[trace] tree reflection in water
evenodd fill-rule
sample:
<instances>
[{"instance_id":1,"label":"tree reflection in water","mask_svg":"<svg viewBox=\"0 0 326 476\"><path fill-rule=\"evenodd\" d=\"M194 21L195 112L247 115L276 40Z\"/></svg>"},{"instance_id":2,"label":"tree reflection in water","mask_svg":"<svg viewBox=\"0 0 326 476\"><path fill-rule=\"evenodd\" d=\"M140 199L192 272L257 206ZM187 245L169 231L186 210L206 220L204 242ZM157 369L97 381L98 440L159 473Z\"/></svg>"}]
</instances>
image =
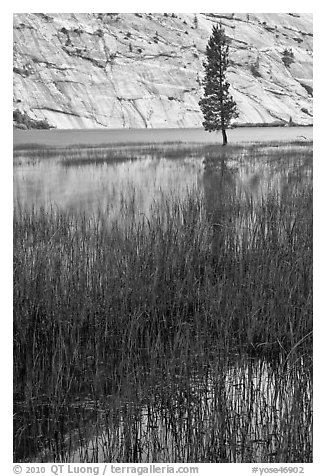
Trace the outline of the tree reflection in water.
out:
<instances>
[{"instance_id":1,"label":"tree reflection in water","mask_svg":"<svg viewBox=\"0 0 326 476\"><path fill-rule=\"evenodd\" d=\"M212 254L213 262L217 263L219 259L219 251L225 243L225 229L231 226L231 219L230 212L236 193L236 174L237 170L229 166L227 157L224 152L217 156L210 154L206 155L203 163L204 167L204 171L202 175L202 183L204 198L204 204L207 218L212 227L213 232L212 241Z\"/></svg>"}]
</instances>

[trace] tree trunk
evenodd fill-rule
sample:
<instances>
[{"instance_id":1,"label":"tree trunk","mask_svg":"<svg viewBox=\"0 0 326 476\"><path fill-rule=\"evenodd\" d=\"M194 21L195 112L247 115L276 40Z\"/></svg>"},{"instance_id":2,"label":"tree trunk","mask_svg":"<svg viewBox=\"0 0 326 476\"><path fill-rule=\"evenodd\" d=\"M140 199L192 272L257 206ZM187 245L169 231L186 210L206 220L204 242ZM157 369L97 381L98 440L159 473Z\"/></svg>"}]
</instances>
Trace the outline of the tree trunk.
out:
<instances>
[{"instance_id":1,"label":"tree trunk","mask_svg":"<svg viewBox=\"0 0 326 476\"><path fill-rule=\"evenodd\" d=\"M226 145L228 141L227 140L226 130L223 128L222 130L223 142L223 146L224 146Z\"/></svg>"}]
</instances>

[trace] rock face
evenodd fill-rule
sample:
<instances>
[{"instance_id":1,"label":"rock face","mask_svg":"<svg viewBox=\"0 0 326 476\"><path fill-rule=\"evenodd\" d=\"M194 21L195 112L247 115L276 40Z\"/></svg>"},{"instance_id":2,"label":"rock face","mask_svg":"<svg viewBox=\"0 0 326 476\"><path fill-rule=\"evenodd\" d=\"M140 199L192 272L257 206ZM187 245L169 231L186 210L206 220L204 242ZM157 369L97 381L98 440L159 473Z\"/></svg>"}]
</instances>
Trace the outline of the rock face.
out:
<instances>
[{"instance_id":1,"label":"rock face","mask_svg":"<svg viewBox=\"0 0 326 476\"><path fill-rule=\"evenodd\" d=\"M59 128L134 128L201 127L202 117L198 104L202 91L200 82L203 75L202 64L208 39L214 23L221 21L230 40L230 66L228 70L230 89L240 113L236 124L312 124L312 87L313 53L312 14L98 14L14 14L14 108L17 117L29 117L32 124L48 122L51 126Z\"/></svg>"}]
</instances>

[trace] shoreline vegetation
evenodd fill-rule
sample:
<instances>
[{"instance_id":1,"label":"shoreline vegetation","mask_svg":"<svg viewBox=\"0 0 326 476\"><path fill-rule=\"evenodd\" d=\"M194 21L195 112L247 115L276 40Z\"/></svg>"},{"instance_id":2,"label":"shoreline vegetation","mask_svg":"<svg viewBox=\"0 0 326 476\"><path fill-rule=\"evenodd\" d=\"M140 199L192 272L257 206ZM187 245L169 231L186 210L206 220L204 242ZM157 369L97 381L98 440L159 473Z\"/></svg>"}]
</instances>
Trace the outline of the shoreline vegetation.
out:
<instances>
[{"instance_id":1,"label":"shoreline vegetation","mask_svg":"<svg viewBox=\"0 0 326 476\"><path fill-rule=\"evenodd\" d=\"M25 209L17 202L14 207L14 419L15 461L39 461L199 462L312 462L312 456L312 183L304 179L300 162L312 165L312 143L299 141L278 147L272 144L229 146L222 151L222 146L175 147L153 146L156 153L175 160L182 154L206 155L206 166L218 171L218 180L204 189L190 188L184 197L163 193L160 200L153 203L148 217L139 213L131 190L120 196L120 216L109 222L103 210L91 214L75 213L54 207ZM283 190L271 189L256 201L242 191L235 193L224 172L227 162L244 151L252 160L293 161L294 165ZM108 160L108 149L93 148L93 159L88 148L67 148L60 151L61 160L81 165L85 160ZM32 148L28 150L15 147L14 156L50 158L55 154L55 148ZM149 151L143 147L130 151L129 160ZM115 153L110 148L111 160L129 156L125 150Z\"/></svg>"},{"instance_id":2,"label":"shoreline vegetation","mask_svg":"<svg viewBox=\"0 0 326 476\"><path fill-rule=\"evenodd\" d=\"M155 143L151 142L130 142L123 144L119 142L92 144L78 144L64 145L60 146L40 143L30 143L14 144L13 151L19 151L29 149L36 152L40 149L46 149L61 150L59 151L65 150L69 153L73 149L83 149L87 148L92 149L98 149L105 148L110 149L118 147L128 149L132 147L140 147L161 148L163 151L165 147L181 147L188 152L201 150L205 152L208 149L222 152L223 150L220 148L221 144L206 144L200 141L191 143L191 146L182 140L176 141L172 140ZM245 148L254 148L258 146L275 147L281 146L284 147L290 147L294 145L307 145L312 146L313 141L309 139L301 139L297 140L292 140L285 143L274 140L268 141L251 141L246 144L241 142L229 145L228 149Z\"/></svg>"}]
</instances>

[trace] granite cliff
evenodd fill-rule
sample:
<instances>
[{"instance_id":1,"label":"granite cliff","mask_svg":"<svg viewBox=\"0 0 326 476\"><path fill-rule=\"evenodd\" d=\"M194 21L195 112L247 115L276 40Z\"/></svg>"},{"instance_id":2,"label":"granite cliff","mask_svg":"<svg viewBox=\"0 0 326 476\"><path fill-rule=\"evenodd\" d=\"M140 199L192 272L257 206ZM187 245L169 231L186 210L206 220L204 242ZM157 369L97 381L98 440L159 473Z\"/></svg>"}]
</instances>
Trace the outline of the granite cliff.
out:
<instances>
[{"instance_id":1,"label":"granite cliff","mask_svg":"<svg viewBox=\"0 0 326 476\"><path fill-rule=\"evenodd\" d=\"M29 14L14 14L13 69L14 73L13 104L15 125L21 127L43 127L48 125L58 128L132 128L201 127L202 117L198 104L201 93L202 63L213 23L220 19L230 40L230 66L228 72L230 91L238 105L239 113L238 124L312 124L312 93L313 45L312 14L144 14Z\"/></svg>"}]
</instances>

